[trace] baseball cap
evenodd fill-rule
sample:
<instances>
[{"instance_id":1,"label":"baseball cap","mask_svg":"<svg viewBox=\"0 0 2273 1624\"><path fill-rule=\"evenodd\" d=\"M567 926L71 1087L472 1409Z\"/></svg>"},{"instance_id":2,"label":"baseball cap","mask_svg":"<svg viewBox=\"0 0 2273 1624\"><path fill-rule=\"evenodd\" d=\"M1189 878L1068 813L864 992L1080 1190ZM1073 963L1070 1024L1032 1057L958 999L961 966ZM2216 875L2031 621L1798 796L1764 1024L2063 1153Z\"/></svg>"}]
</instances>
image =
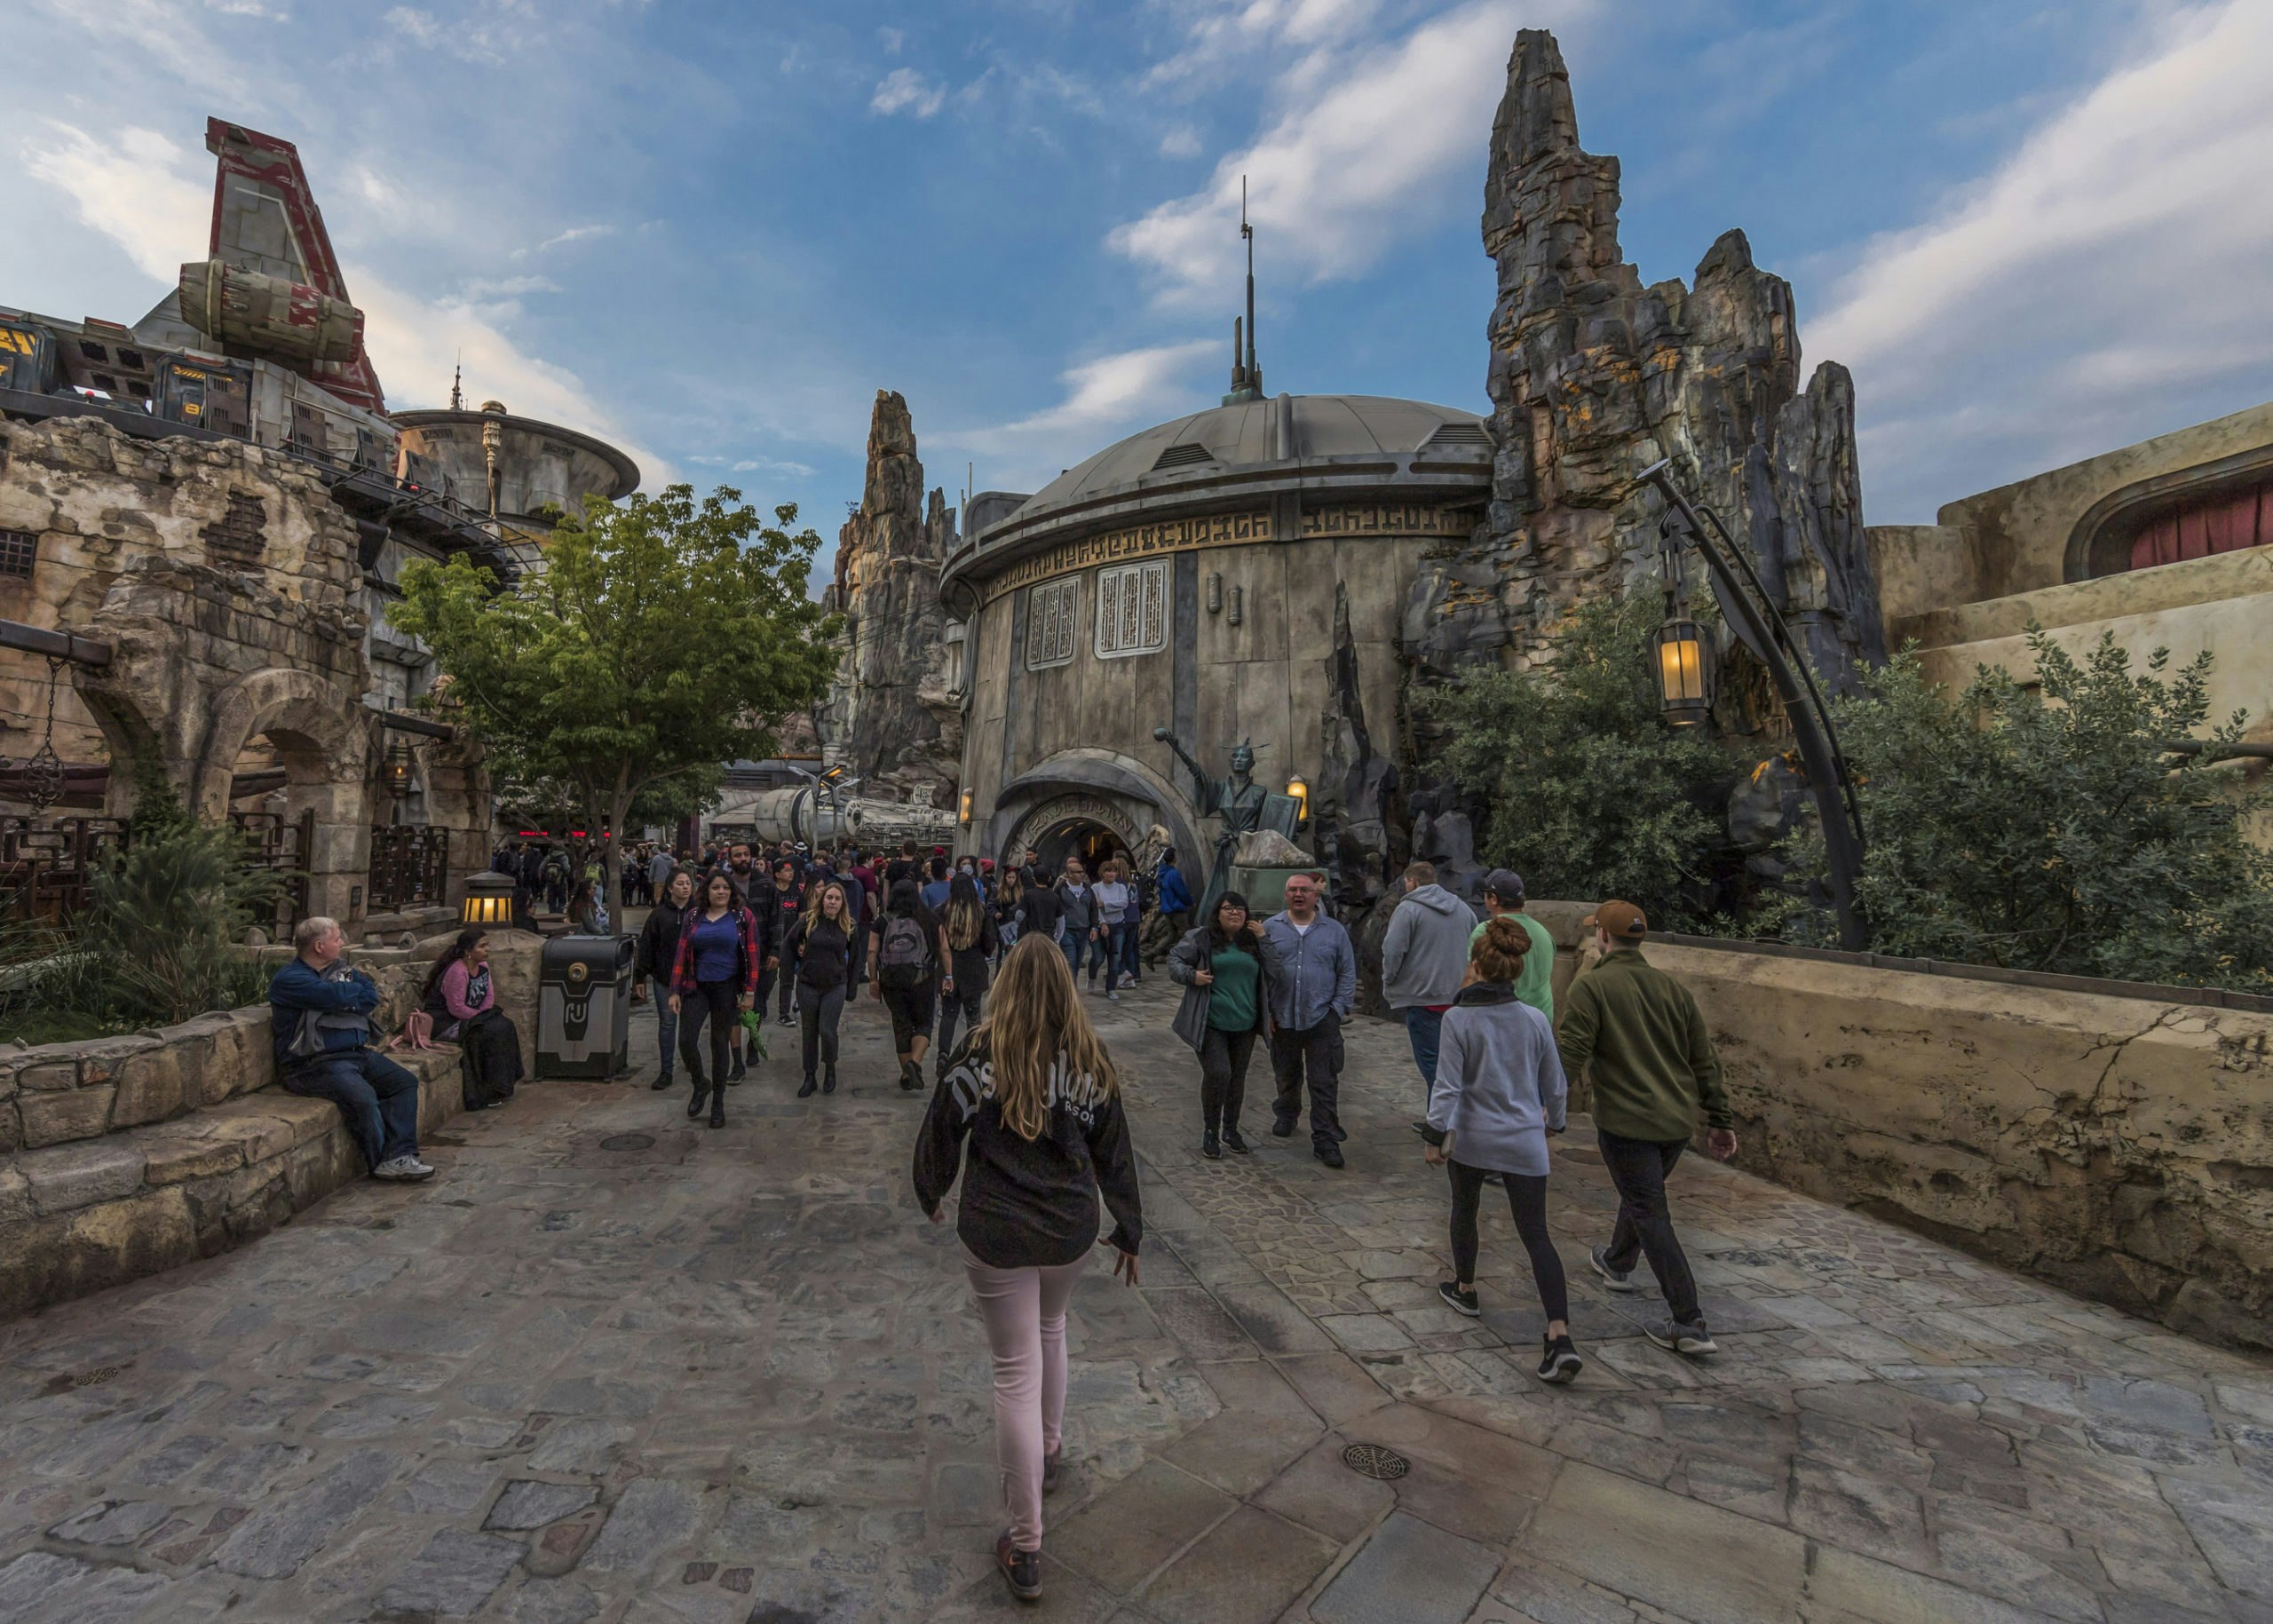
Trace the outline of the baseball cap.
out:
<instances>
[{"instance_id":1,"label":"baseball cap","mask_svg":"<svg viewBox=\"0 0 2273 1624\"><path fill-rule=\"evenodd\" d=\"M1616 939L1638 941L1647 934L1648 925L1645 915L1640 908L1628 902L1614 900L1600 904L1596 912L1580 922L1587 926L1597 926Z\"/></svg>"},{"instance_id":2,"label":"baseball cap","mask_svg":"<svg viewBox=\"0 0 2273 1624\"><path fill-rule=\"evenodd\" d=\"M1499 898L1502 903L1519 903L1525 900L1525 893L1524 881L1518 874L1505 868L1495 868L1485 875L1482 888L1485 892Z\"/></svg>"}]
</instances>

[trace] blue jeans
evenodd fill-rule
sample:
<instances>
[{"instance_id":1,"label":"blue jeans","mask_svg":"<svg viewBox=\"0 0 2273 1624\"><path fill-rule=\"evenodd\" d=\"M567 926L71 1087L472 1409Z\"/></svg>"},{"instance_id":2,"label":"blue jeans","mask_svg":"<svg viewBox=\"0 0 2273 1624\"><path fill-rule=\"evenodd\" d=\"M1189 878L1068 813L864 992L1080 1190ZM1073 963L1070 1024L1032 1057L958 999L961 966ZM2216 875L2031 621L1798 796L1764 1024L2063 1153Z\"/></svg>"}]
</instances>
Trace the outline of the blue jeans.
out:
<instances>
[{"instance_id":1,"label":"blue jeans","mask_svg":"<svg viewBox=\"0 0 2273 1624\"><path fill-rule=\"evenodd\" d=\"M1402 1010L1414 1060L1431 1095L1436 1080L1443 1013L1414 1005Z\"/></svg>"},{"instance_id":2,"label":"blue jeans","mask_svg":"<svg viewBox=\"0 0 2273 1624\"><path fill-rule=\"evenodd\" d=\"M1097 945L1101 950L1099 956L1105 969L1109 987L1116 986L1134 941L1134 928L1116 922L1105 927L1106 934L1104 941Z\"/></svg>"},{"instance_id":3,"label":"blue jeans","mask_svg":"<svg viewBox=\"0 0 2273 1624\"><path fill-rule=\"evenodd\" d=\"M337 1052L289 1069L279 1078L287 1092L327 1099L337 1105L369 1168L398 1156L416 1154L419 1082L410 1072L372 1050L362 1049Z\"/></svg>"},{"instance_id":4,"label":"blue jeans","mask_svg":"<svg viewBox=\"0 0 2273 1624\"><path fill-rule=\"evenodd\" d=\"M1090 941L1086 931L1076 931L1069 926L1060 944L1065 955L1069 969L1078 982L1086 955L1090 967L1089 973L1093 981L1104 955L1104 944Z\"/></svg>"},{"instance_id":5,"label":"blue jeans","mask_svg":"<svg viewBox=\"0 0 2273 1624\"><path fill-rule=\"evenodd\" d=\"M1121 946L1117 963L1119 971L1133 978L1140 978L1140 959L1139 947L1141 931L1141 920L1129 920L1121 928Z\"/></svg>"},{"instance_id":6,"label":"blue jeans","mask_svg":"<svg viewBox=\"0 0 2273 1624\"><path fill-rule=\"evenodd\" d=\"M672 1076L675 1042L680 1018L670 1010L671 988L668 978L656 978L652 980L651 996L656 1011L659 1025L660 1076L666 1081Z\"/></svg>"}]
</instances>

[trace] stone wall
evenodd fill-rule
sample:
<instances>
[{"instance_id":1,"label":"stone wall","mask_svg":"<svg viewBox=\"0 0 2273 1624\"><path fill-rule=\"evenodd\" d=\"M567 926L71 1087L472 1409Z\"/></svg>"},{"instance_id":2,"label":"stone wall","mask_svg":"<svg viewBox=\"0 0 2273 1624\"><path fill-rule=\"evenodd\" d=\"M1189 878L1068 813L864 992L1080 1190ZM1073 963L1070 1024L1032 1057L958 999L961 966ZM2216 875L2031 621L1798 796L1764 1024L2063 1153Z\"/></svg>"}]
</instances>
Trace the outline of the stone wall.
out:
<instances>
[{"instance_id":1,"label":"stone wall","mask_svg":"<svg viewBox=\"0 0 2273 1624\"><path fill-rule=\"evenodd\" d=\"M265 1004L212 1013L149 1033L67 1044L0 1047L0 1318L219 1252L268 1230L365 1169L336 1107L275 1088L270 1011ZM539 937L504 931L491 937L503 1006L521 1032L525 1060L533 1060ZM375 1024L391 1032L415 1004L424 977L447 935L399 951L353 955L372 970L383 995ZM447 1047L393 1056L422 1078L421 1132L454 1115L460 1107L459 1051Z\"/></svg>"},{"instance_id":2,"label":"stone wall","mask_svg":"<svg viewBox=\"0 0 2273 1624\"><path fill-rule=\"evenodd\" d=\"M1692 989L1711 1027L1739 1126L1739 1165L1804 1192L1860 1208L2182 1331L2229 1343L2273 1349L2273 1014L1658 942L1645 955ZM1565 986L1578 968L1580 904L1540 903L1532 907L1564 947L1556 978Z\"/></svg>"}]
</instances>

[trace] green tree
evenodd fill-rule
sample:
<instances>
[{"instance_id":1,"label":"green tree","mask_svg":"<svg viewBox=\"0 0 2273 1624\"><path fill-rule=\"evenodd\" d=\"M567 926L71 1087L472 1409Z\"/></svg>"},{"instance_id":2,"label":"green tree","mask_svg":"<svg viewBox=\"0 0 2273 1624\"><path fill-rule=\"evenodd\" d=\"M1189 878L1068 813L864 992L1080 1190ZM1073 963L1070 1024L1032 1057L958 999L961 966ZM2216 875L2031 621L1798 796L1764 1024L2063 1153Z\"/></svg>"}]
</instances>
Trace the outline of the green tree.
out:
<instances>
[{"instance_id":1,"label":"green tree","mask_svg":"<svg viewBox=\"0 0 2273 1624\"><path fill-rule=\"evenodd\" d=\"M824 690L836 660L823 641L836 626L806 594L808 569L820 540L810 527L795 531L796 507L784 503L768 526L728 487L699 502L684 483L613 506L590 498L581 519L558 529L546 549L546 567L501 592L491 573L462 558L407 564L390 622L428 644L449 680L448 696L489 752L492 769L515 783L558 785L591 828L622 832L640 796L661 795L673 780L716 772L720 762L770 756L775 749L772 719L810 704ZM611 895L616 876L613 845L604 860Z\"/></svg>"},{"instance_id":2,"label":"green tree","mask_svg":"<svg viewBox=\"0 0 2273 1624\"><path fill-rule=\"evenodd\" d=\"M1415 702L1421 717L1443 733L1442 766L1464 790L1490 805L1480 844L1490 856L1521 869L1533 896L1628 899L1665 927L1701 924L1710 914L1723 828L1718 808L1739 770L1729 752L1697 729L1675 728L1663 721L1651 673L1648 639L1660 620L1659 594L1651 589L1581 605L1553 638L1551 668L1531 671L1478 670L1449 687L1426 692Z\"/></svg>"},{"instance_id":3,"label":"green tree","mask_svg":"<svg viewBox=\"0 0 2273 1624\"><path fill-rule=\"evenodd\" d=\"M2156 650L2141 674L2110 633L2079 661L2031 624L2028 637L2039 682L2028 686L1986 665L1955 699L1925 678L1914 652L1904 651L1836 711L1842 745L1857 776L1867 845L1860 896L1876 951L2034 970L2261 991L2273 990L2273 857L2248 839L2248 820L2269 804L2216 749L2239 740L2244 713L2210 727L2207 653L2172 673L2166 650ZM1788 845L1795 867L1820 871L1820 836L1804 828ZM1819 922L1788 908L1767 923L1798 941L1819 933ZM2174 755L2166 746L2193 739L2205 747L2194 755Z\"/></svg>"}]
</instances>

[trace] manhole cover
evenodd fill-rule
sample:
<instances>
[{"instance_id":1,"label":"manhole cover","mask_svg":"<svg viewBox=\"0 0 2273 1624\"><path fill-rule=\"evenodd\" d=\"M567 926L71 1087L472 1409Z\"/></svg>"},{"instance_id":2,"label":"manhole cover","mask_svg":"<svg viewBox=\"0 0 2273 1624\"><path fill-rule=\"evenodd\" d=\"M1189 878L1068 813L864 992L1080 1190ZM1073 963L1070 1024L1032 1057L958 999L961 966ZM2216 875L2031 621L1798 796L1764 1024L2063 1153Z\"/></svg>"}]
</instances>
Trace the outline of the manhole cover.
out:
<instances>
[{"instance_id":1,"label":"manhole cover","mask_svg":"<svg viewBox=\"0 0 2273 1624\"><path fill-rule=\"evenodd\" d=\"M1393 1480L1403 1477L1410 1468L1406 1458L1385 1447L1369 1444L1352 1444L1343 1450L1342 1459L1346 1466L1363 1476L1380 1480Z\"/></svg>"},{"instance_id":2,"label":"manhole cover","mask_svg":"<svg viewBox=\"0 0 2273 1624\"><path fill-rule=\"evenodd\" d=\"M646 1133L630 1132L610 1137L601 1141L601 1149L616 1152L628 1152L645 1150L653 1147L656 1142L654 1136Z\"/></svg>"}]
</instances>

